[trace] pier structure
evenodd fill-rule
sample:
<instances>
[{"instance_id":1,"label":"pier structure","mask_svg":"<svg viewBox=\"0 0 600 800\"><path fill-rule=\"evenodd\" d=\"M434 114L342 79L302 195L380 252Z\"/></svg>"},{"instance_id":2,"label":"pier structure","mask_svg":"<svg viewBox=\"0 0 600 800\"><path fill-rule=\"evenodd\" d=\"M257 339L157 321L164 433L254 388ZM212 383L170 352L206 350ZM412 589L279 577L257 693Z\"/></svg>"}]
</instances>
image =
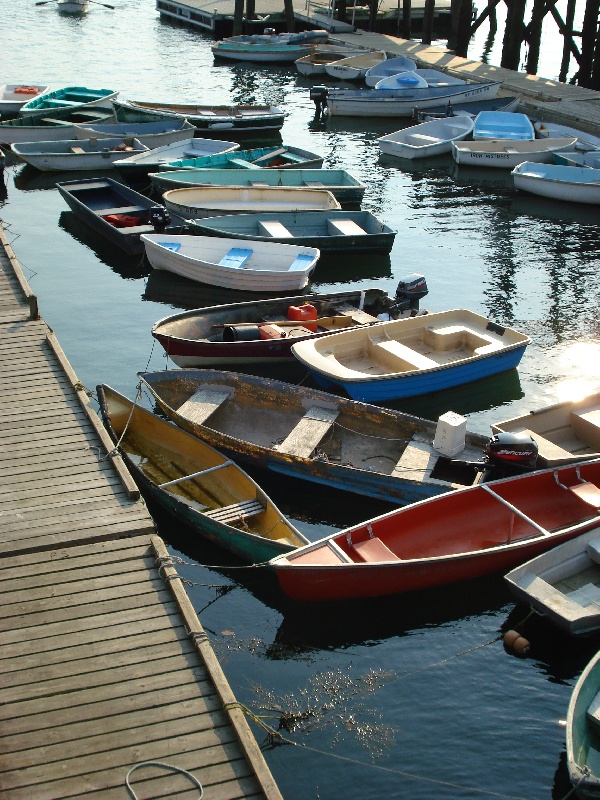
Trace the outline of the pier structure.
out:
<instances>
[{"instance_id":1,"label":"pier structure","mask_svg":"<svg viewBox=\"0 0 600 800\"><path fill-rule=\"evenodd\" d=\"M0 225L0 575L0 797L9 800L62 800L96 796L105 800L123 800L128 778L138 797L198 798L197 780L207 796L217 800L244 798L282 800L278 789L193 608L171 558L138 491L54 335L39 314L38 303Z\"/></svg>"}]
</instances>

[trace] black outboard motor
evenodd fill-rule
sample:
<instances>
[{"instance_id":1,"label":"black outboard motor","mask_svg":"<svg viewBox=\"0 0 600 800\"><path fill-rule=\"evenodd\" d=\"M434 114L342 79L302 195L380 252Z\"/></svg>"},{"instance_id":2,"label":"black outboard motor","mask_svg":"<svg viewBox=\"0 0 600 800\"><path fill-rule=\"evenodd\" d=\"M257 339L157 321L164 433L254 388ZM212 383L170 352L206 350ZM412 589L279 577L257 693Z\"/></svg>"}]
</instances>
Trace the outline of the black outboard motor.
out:
<instances>
[{"instance_id":1,"label":"black outboard motor","mask_svg":"<svg viewBox=\"0 0 600 800\"><path fill-rule=\"evenodd\" d=\"M149 209L148 214L148 223L151 224L156 232L163 232L167 228L171 221L170 215L166 208L160 206L156 206Z\"/></svg>"},{"instance_id":2,"label":"black outboard motor","mask_svg":"<svg viewBox=\"0 0 600 800\"><path fill-rule=\"evenodd\" d=\"M314 102L316 111L314 115L318 118L326 113L328 90L326 86L319 85L317 86L313 86L310 90L310 99Z\"/></svg>"},{"instance_id":3,"label":"black outboard motor","mask_svg":"<svg viewBox=\"0 0 600 800\"><path fill-rule=\"evenodd\" d=\"M403 277L398 284L395 295L395 301L388 312L392 318L396 318L404 311L410 310L412 316L416 316L419 311L419 301L428 294L428 289L425 277L417 273L412 273Z\"/></svg>"},{"instance_id":4,"label":"black outboard motor","mask_svg":"<svg viewBox=\"0 0 600 800\"><path fill-rule=\"evenodd\" d=\"M537 469L538 445L530 435L525 433L511 433L501 432L494 435L487 444L484 451L484 468L483 481L495 480L505 477L509 477L525 473Z\"/></svg>"}]
</instances>

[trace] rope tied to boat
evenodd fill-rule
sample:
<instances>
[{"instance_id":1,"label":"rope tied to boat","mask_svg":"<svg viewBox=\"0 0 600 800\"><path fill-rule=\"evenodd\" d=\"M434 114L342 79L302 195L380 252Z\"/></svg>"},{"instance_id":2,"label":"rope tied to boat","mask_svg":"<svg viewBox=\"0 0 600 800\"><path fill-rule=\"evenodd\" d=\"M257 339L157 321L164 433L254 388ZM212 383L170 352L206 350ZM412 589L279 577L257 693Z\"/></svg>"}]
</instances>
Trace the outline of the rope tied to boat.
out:
<instances>
[{"instance_id":1,"label":"rope tied to boat","mask_svg":"<svg viewBox=\"0 0 600 800\"><path fill-rule=\"evenodd\" d=\"M130 768L127 773L125 781L127 790L132 800L138 800L138 796L130 784L130 777L136 770L147 767L155 767L169 771L173 773L180 773L190 781L198 791L198 800L202 800L203 796L203 787L200 781L190 772L182 768L158 761L148 760L137 764Z\"/></svg>"},{"instance_id":2,"label":"rope tied to boat","mask_svg":"<svg viewBox=\"0 0 600 800\"><path fill-rule=\"evenodd\" d=\"M591 771L587 765L582 766L584 767L580 767L582 775L576 783L572 787L569 791L561 800L566 800L570 797L576 793L578 788L583 781L591 775Z\"/></svg>"},{"instance_id":3,"label":"rope tied to boat","mask_svg":"<svg viewBox=\"0 0 600 800\"><path fill-rule=\"evenodd\" d=\"M270 746L274 746L276 742L287 744L297 744L287 738L273 727L264 722L265 719L273 719L277 717L270 715L259 715L249 709L249 708L238 701L223 703L224 710L228 711L236 709L241 711L263 729L267 735Z\"/></svg>"},{"instance_id":4,"label":"rope tied to boat","mask_svg":"<svg viewBox=\"0 0 600 800\"><path fill-rule=\"evenodd\" d=\"M121 443L125 436L129 425L133 416L135 409L142 397L142 381L140 380L137 385L136 389L137 389L135 398L131 406L131 409L127 421L119 438L113 448L100 460L106 460L120 454L119 450Z\"/></svg>"}]
</instances>

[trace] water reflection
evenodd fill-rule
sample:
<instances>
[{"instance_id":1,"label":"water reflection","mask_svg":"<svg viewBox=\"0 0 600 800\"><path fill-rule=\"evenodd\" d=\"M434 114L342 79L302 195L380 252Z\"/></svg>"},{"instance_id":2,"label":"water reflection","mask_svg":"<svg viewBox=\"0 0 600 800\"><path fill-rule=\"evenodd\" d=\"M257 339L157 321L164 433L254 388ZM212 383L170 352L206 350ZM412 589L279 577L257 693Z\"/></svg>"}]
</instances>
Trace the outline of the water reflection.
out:
<instances>
[{"instance_id":1,"label":"water reflection","mask_svg":"<svg viewBox=\"0 0 600 800\"><path fill-rule=\"evenodd\" d=\"M64 211L59 215L58 225L75 239L92 251L98 259L122 277L129 280L144 278L149 272L151 268L148 262L141 255L131 255L126 253L82 222L70 211Z\"/></svg>"},{"instance_id":2,"label":"water reflection","mask_svg":"<svg viewBox=\"0 0 600 800\"><path fill-rule=\"evenodd\" d=\"M512 199L510 205L510 213L519 216L524 215L537 219L541 219L566 223L570 222L597 227L599 222L598 207L590 205L563 202L519 192Z\"/></svg>"}]
</instances>

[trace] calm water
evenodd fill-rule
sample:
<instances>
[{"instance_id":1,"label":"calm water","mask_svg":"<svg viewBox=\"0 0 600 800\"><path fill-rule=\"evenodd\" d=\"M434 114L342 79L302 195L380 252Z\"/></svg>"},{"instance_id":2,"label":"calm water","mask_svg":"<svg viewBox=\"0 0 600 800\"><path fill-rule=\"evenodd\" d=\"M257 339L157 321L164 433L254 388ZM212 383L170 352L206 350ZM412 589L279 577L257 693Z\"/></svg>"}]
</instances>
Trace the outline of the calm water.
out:
<instances>
[{"instance_id":1,"label":"calm water","mask_svg":"<svg viewBox=\"0 0 600 800\"><path fill-rule=\"evenodd\" d=\"M297 746L265 747L265 757L286 799L312 798L473 798L487 796L558 800L566 795L563 721L574 680L597 648L598 640L574 644L535 620L526 631L534 646L528 659L511 657L495 639L503 626L516 624L527 612L514 606L500 577L421 594L314 610L290 605L259 570L209 570L199 564L232 565L231 559L159 520L161 534L187 562L180 571L195 584L188 590L238 699L255 710L263 709ZM533 339L517 372L400 406L432 418L449 409L467 415L470 428L487 434L491 422L555 400L600 388L599 273L597 211L543 202L514 192L508 174L456 170L448 159L411 167L380 159L375 137L395 128L394 124L315 125L307 89L292 69L214 66L207 38L190 30L159 22L152 0L117 0L114 12L97 5L83 20L61 17L53 6L4 0L3 73L5 82L72 84L114 88L131 99L264 101L284 106L288 113L282 140L322 153L329 167L345 167L368 184L364 206L399 230L391 257L346 258L319 264L312 287L318 291L377 285L393 293L400 276L415 271L425 274L431 291L424 304L433 310L464 306L522 330ZM233 295L152 273L145 261L117 253L75 221L52 185L59 178L12 166L6 171L6 198L0 216L47 320L83 383L92 389L103 381L132 396L138 370L164 368L165 358L149 333L154 321L180 308L236 299ZM313 538L381 511L375 502L259 475L272 498ZM551 63L542 74L552 77L560 65Z\"/></svg>"}]
</instances>

